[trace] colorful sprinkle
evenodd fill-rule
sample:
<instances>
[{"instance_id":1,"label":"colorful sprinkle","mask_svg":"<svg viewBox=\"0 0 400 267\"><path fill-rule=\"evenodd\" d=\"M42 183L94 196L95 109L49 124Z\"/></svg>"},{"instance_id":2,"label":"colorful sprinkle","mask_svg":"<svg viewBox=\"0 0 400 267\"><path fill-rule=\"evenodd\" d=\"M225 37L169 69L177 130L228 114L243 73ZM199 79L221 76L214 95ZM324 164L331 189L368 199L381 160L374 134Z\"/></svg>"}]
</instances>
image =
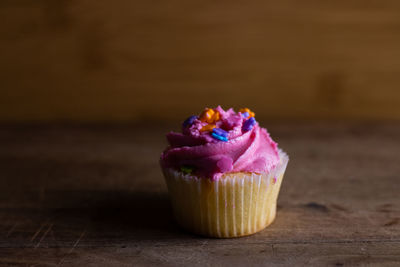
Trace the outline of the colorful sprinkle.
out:
<instances>
[{"instance_id":1,"label":"colorful sprinkle","mask_svg":"<svg viewBox=\"0 0 400 267\"><path fill-rule=\"evenodd\" d=\"M256 121L254 117L251 117L251 118L247 120L243 123L242 130L246 132L251 130L253 128L256 123Z\"/></svg>"},{"instance_id":2,"label":"colorful sprinkle","mask_svg":"<svg viewBox=\"0 0 400 267\"><path fill-rule=\"evenodd\" d=\"M215 113L213 109L210 109L208 108L206 109L201 113L199 117L200 119L200 121L204 122L208 122L209 119L210 121L212 117L214 113Z\"/></svg>"},{"instance_id":3,"label":"colorful sprinkle","mask_svg":"<svg viewBox=\"0 0 400 267\"><path fill-rule=\"evenodd\" d=\"M255 115L256 114L249 109L247 108L242 108L238 111L243 114L247 112L248 113L250 117L254 117Z\"/></svg>"},{"instance_id":4,"label":"colorful sprinkle","mask_svg":"<svg viewBox=\"0 0 400 267\"><path fill-rule=\"evenodd\" d=\"M227 138L228 136L228 132L220 128L214 128L213 131L213 133L218 134L216 135L222 136Z\"/></svg>"},{"instance_id":5,"label":"colorful sprinkle","mask_svg":"<svg viewBox=\"0 0 400 267\"><path fill-rule=\"evenodd\" d=\"M215 111L212 109L207 108L201 113L199 117L202 122L205 122L213 124L214 123L220 120L220 115L218 111Z\"/></svg>"},{"instance_id":6,"label":"colorful sprinkle","mask_svg":"<svg viewBox=\"0 0 400 267\"><path fill-rule=\"evenodd\" d=\"M277 177L274 177L273 179L273 183L274 185L277 181Z\"/></svg>"},{"instance_id":7,"label":"colorful sprinkle","mask_svg":"<svg viewBox=\"0 0 400 267\"><path fill-rule=\"evenodd\" d=\"M223 136L221 136L217 134L215 134L214 131L211 135L212 137L218 140L226 142L228 141L228 138Z\"/></svg>"},{"instance_id":8,"label":"colorful sprinkle","mask_svg":"<svg viewBox=\"0 0 400 267\"><path fill-rule=\"evenodd\" d=\"M189 117L183 122L183 127L186 127L191 126L198 117L194 115Z\"/></svg>"},{"instance_id":9,"label":"colorful sprinkle","mask_svg":"<svg viewBox=\"0 0 400 267\"><path fill-rule=\"evenodd\" d=\"M212 124L208 124L204 126L200 129L200 132L209 131L210 131L216 127L216 125Z\"/></svg>"},{"instance_id":10,"label":"colorful sprinkle","mask_svg":"<svg viewBox=\"0 0 400 267\"><path fill-rule=\"evenodd\" d=\"M213 122L211 123L214 123L220 120L220 113L217 111L216 110L212 118Z\"/></svg>"},{"instance_id":11,"label":"colorful sprinkle","mask_svg":"<svg viewBox=\"0 0 400 267\"><path fill-rule=\"evenodd\" d=\"M247 112L245 112L243 113L240 114L245 118L248 118L249 117L249 113Z\"/></svg>"},{"instance_id":12,"label":"colorful sprinkle","mask_svg":"<svg viewBox=\"0 0 400 267\"><path fill-rule=\"evenodd\" d=\"M181 166L181 168L180 168L182 172L183 172L187 174L191 174L193 172L193 168L186 166Z\"/></svg>"}]
</instances>

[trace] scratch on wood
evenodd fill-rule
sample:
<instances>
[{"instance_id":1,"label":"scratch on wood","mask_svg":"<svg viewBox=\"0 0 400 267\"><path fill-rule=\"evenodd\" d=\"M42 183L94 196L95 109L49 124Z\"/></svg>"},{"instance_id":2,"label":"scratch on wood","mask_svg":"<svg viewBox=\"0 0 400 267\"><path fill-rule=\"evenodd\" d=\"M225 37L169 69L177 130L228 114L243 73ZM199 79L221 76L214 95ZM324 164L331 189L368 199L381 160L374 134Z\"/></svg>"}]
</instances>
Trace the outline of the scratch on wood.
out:
<instances>
[{"instance_id":1,"label":"scratch on wood","mask_svg":"<svg viewBox=\"0 0 400 267\"><path fill-rule=\"evenodd\" d=\"M84 230L83 230L81 234L75 242L71 249L68 251L60 261L57 266L61 266L63 263L66 257L72 253L75 248L76 248L78 244L82 239L86 233L86 229Z\"/></svg>"},{"instance_id":2,"label":"scratch on wood","mask_svg":"<svg viewBox=\"0 0 400 267\"><path fill-rule=\"evenodd\" d=\"M325 205L314 202L310 202L304 205L304 206L308 208L323 212L328 212L329 210Z\"/></svg>"},{"instance_id":3,"label":"scratch on wood","mask_svg":"<svg viewBox=\"0 0 400 267\"><path fill-rule=\"evenodd\" d=\"M349 210L346 208L340 205L336 204L331 204L330 206L335 209L337 210L344 211L348 212Z\"/></svg>"},{"instance_id":4,"label":"scratch on wood","mask_svg":"<svg viewBox=\"0 0 400 267\"><path fill-rule=\"evenodd\" d=\"M393 211L393 205L389 203L388 203L378 206L377 211L379 212L383 212L388 213Z\"/></svg>"},{"instance_id":5,"label":"scratch on wood","mask_svg":"<svg viewBox=\"0 0 400 267\"><path fill-rule=\"evenodd\" d=\"M400 219L399 218L395 218L390 221L384 224L384 226L391 226L399 223L400 221Z\"/></svg>"},{"instance_id":6,"label":"scratch on wood","mask_svg":"<svg viewBox=\"0 0 400 267\"><path fill-rule=\"evenodd\" d=\"M389 213L393 211L391 208L380 208L376 210L379 212Z\"/></svg>"},{"instance_id":7,"label":"scratch on wood","mask_svg":"<svg viewBox=\"0 0 400 267\"><path fill-rule=\"evenodd\" d=\"M276 247L275 249L274 244L271 244L272 256L272 257L276 257Z\"/></svg>"},{"instance_id":8,"label":"scratch on wood","mask_svg":"<svg viewBox=\"0 0 400 267\"><path fill-rule=\"evenodd\" d=\"M208 243L208 241L207 240L203 240L205 241L201 244L200 248L204 248Z\"/></svg>"},{"instance_id":9,"label":"scratch on wood","mask_svg":"<svg viewBox=\"0 0 400 267\"><path fill-rule=\"evenodd\" d=\"M14 224L7 233L6 237L8 237L13 233L15 229L18 224L19 223L14 223Z\"/></svg>"},{"instance_id":10,"label":"scratch on wood","mask_svg":"<svg viewBox=\"0 0 400 267\"><path fill-rule=\"evenodd\" d=\"M48 228L44 233L39 241L35 247L35 249L38 248L41 243L47 235L49 231L50 231L53 226L53 223L51 223Z\"/></svg>"},{"instance_id":11,"label":"scratch on wood","mask_svg":"<svg viewBox=\"0 0 400 267\"><path fill-rule=\"evenodd\" d=\"M38 229L32 237L31 240L31 242L34 241L34 240L42 230L47 223L48 222L44 223L38 228Z\"/></svg>"}]
</instances>

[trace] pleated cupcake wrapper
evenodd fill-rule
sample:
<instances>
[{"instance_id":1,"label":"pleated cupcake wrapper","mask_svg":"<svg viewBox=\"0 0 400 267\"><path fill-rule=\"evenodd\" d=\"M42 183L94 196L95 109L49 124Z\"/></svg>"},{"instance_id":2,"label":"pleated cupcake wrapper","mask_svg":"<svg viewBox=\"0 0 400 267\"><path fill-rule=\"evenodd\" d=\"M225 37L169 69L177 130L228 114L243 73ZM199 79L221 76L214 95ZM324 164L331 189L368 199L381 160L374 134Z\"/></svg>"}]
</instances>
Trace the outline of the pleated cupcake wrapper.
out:
<instances>
[{"instance_id":1,"label":"pleated cupcake wrapper","mask_svg":"<svg viewBox=\"0 0 400 267\"><path fill-rule=\"evenodd\" d=\"M283 151L279 150L279 154L281 160L277 167L267 173L258 174L254 173L233 173L224 175L215 181L211 181L210 179L200 178L171 169L165 169L163 170L170 195L175 218L180 225L190 231L207 236L218 237L237 237L252 234L261 230L273 222L276 212L276 203L280 187L288 160L288 156Z\"/></svg>"}]
</instances>

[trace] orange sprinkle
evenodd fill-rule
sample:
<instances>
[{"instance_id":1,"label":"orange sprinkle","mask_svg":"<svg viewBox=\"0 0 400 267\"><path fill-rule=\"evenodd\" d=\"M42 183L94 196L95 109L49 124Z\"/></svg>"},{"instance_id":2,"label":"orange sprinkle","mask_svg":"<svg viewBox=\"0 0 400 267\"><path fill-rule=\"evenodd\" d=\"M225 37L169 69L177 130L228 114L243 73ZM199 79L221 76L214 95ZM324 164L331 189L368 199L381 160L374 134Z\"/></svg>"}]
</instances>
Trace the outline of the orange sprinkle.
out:
<instances>
[{"instance_id":1,"label":"orange sprinkle","mask_svg":"<svg viewBox=\"0 0 400 267\"><path fill-rule=\"evenodd\" d=\"M246 111L249 115L249 117L254 117L255 115L256 114L249 109L247 108L242 108L238 111L241 113L245 113Z\"/></svg>"},{"instance_id":2,"label":"orange sprinkle","mask_svg":"<svg viewBox=\"0 0 400 267\"><path fill-rule=\"evenodd\" d=\"M218 111L215 111L212 109L207 108L201 113L199 117L200 121L210 123L214 123L220 119L220 115Z\"/></svg>"},{"instance_id":3,"label":"orange sprinkle","mask_svg":"<svg viewBox=\"0 0 400 267\"><path fill-rule=\"evenodd\" d=\"M206 108L208 109L206 109L201 113L199 117L200 121L205 122L206 122L211 119L214 113L214 110L212 109Z\"/></svg>"},{"instance_id":4,"label":"orange sprinkle","mask_svg":"<svg viewBox=\"0 0 400 267\"><path fill-rule=\"evenodd\" d=\"M213 124L209 124L204 126L199 130L202 132L206 131L210 131L217 126Z\"/></svg>"},{"instance_id":5,"label":"orange sprinkle","mask_svg":"<svg viewBox=\"0 0 400 267\"><path fill-rule=\"evenodd\" d=\"M215 111L212 117L212 123L214 123L220 120L220 113L217 111Z\"/></svg>"}]
</instances>

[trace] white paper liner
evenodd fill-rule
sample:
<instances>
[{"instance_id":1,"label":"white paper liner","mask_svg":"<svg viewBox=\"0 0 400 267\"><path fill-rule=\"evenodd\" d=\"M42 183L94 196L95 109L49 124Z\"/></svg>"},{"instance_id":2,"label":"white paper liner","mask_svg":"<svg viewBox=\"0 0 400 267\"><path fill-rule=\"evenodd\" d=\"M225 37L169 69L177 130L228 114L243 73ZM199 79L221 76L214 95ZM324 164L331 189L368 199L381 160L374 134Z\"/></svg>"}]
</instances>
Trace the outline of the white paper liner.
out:
<instances>
[{"instance_id":1,"label":"white paper liner","mask_svg":"<svg viewBox=\"0 0 400 267\"><path fill-rule=\"evenodd\" d=\"M282 150L279 150L280 162L275 168L268 173L256 174L258 173L234 173L226 174L214 181L206 178L200 178L171 169L164 169L163 171L170 195L175 218L179 224L190 231L207 236L218 237L237 237L252 234L261 230L270 224L274 220L276 212L276 203L280 187L289 158Z\"/></svg>"}]
</instances>

